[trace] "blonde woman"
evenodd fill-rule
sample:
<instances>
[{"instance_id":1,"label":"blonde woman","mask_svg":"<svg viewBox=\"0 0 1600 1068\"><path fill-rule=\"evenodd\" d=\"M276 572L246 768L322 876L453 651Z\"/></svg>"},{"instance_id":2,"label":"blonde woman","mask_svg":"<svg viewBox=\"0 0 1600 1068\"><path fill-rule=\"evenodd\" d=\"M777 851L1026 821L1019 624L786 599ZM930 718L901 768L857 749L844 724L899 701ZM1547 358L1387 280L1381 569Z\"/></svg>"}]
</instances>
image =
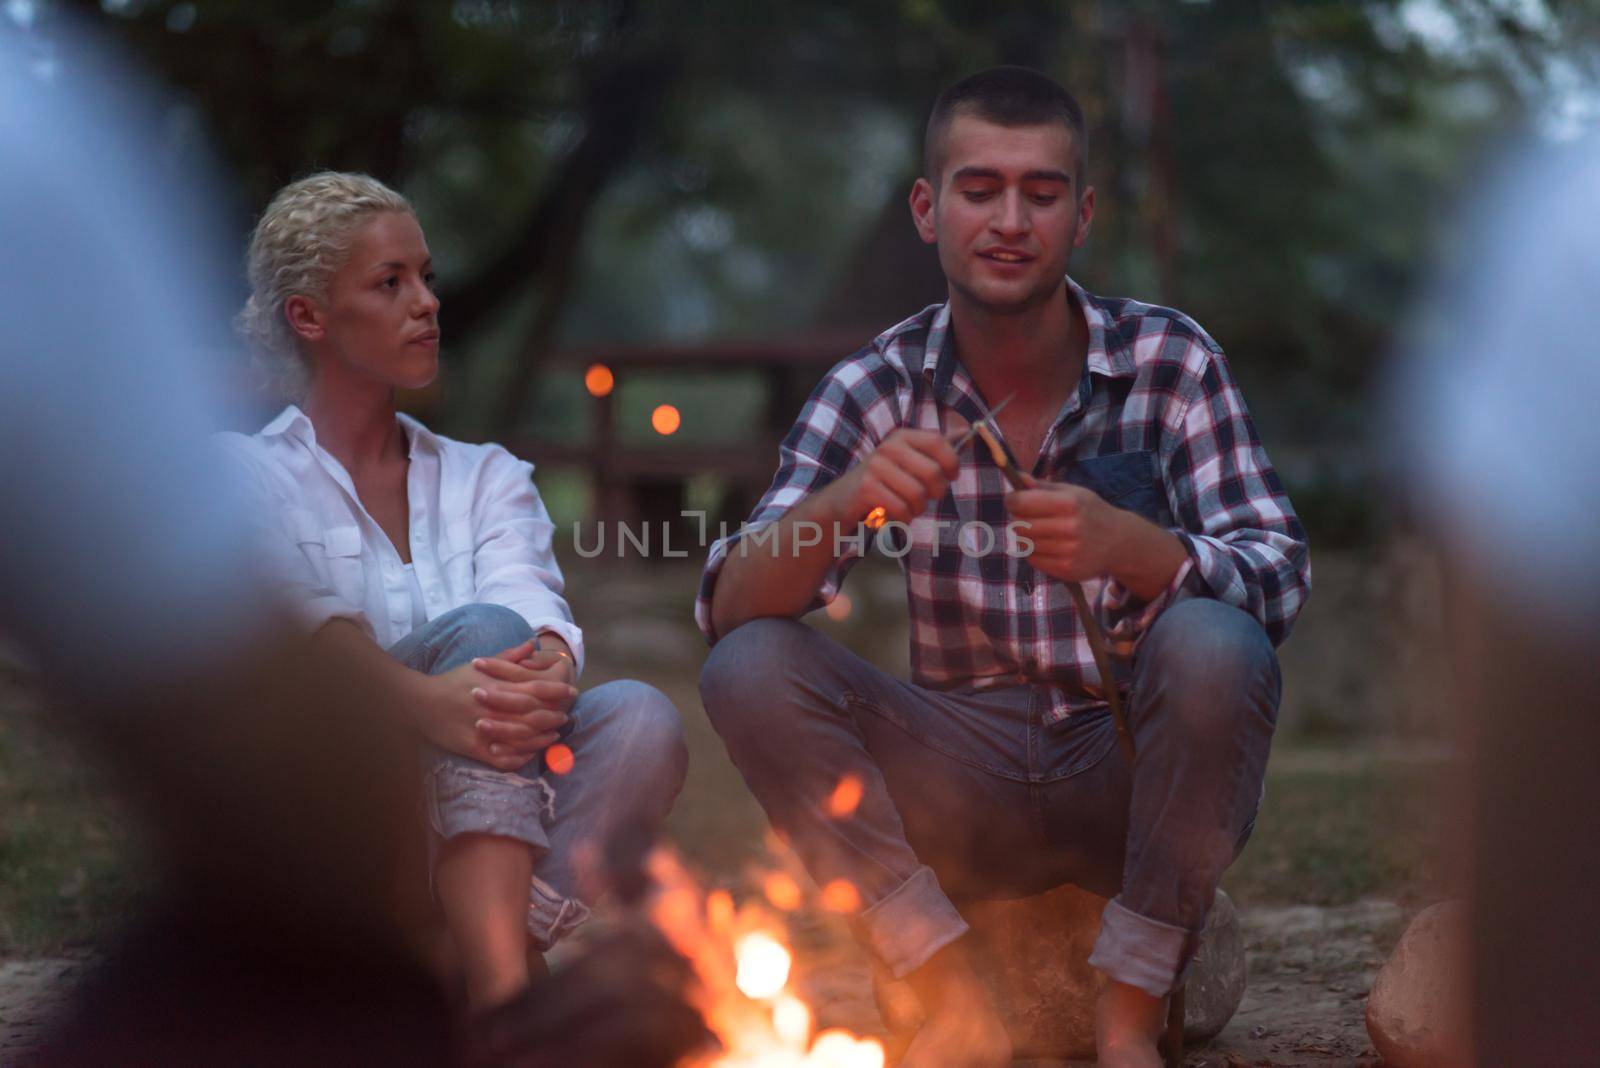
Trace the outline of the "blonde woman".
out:
<instances>
[{"instance_id":1,"label":"blonde woman","mask_svg":"<svg viewBox=\"0 0 1600 1068\"><path fill-rule=\"evenodd\" d=\"M474 1012L514 999L530 980L528 946L545 951L587 915L573 862L575 853L601 844L620 827L658 826L682 784L686 759L676 710L656 689L628 680L579 691L584 640L562 596L563 580L552 550L552 526L531 478L532 468L496 445L470 445L443 437L396 410L395 389L424 387L437 375L441 326L430 253L414 211L402 196L365 174L318 173L282 188L259 220L248 248L250 298L238 321L254 352L296 400L257 434L221 436L246 468L264 504L274 571L290 587L316 635L392 673L410 699L402 710L422 734L427 812L436 845L433 880ZM567 775L547 775L542 754L560 736L575 754Z\"/></svg>"}]
</instances>

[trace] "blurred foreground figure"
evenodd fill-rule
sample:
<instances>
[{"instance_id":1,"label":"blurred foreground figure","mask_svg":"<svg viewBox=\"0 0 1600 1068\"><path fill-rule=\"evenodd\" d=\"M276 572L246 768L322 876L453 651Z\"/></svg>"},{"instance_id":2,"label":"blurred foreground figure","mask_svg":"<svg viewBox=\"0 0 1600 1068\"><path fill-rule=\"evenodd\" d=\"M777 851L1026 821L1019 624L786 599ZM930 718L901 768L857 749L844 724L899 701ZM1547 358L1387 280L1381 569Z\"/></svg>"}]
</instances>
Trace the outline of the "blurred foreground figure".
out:
<instances>
[{"instance_id":1,"label":"blurred foreground figure","mask_svg":"<svg viewBox=\"0 0 1600 1068\"><path fill-rule=\"evenodd\" d=\"M207 256L219 232L210 175L166 165L148 143L161 114L130 71L69 33L55 36L51 66L38 64L26 41L0 34L0 239L7 250L0 271L6 326L0 341L0 517L4 628L36 663L77 735L110 766L150 830L164 879L153 902L85 986L46 1058L53 1063L218 1063L374 1052L400 1062L437 1062L448 1054L448 1022L436 988L405 941L426 903L398 873L421 869L405 818L417 803L401 755L406 740L383 714L384 693L376 681L300 644L249 566L241 511L205 441L219 410L206 385L206 356L227 340L223 259Z\"/></svg>"},{"instance_id":2,"label":"blurred foreground figure","mask_svg":"<svg viewBox=\"0 0 1600 1068\"><path fill-rule=\"evenodd\" d=\"M1393 425L1404 427L1412 477L1432 533L1445 547L1451 582L1452 655L1465 706L1468 749L1475 765L1473 913L1475 1060L1484 1065L1569 1065L1591 1062L1599 1042L1592 1021L1600 940L1592 909L1600 886L1600 791L1594 765L1600 746L1600 420L1600 339L1591 320L1600 285L1600 136L1576 145L1538 147L1501 174L1475 208L1460 271L1441 285L1392 405Z\"/></svg>"},{"instance_id":3,"label":"blurred foreground figure","mask_svg":"<svg viewBox=\"0 0 1600 1068\"><path fill-rule=\"evenodd\" d=\"M400 699L388 677L339 652L304 641L248 556L248 517L206 445L218 408L205 386L206 353L226 344L225 259L215 256L210 177L165 166L150 145L162 118L134 73L61 29L48 60L0 25L0 293L7 327L0 335L0 586L0 626L36 663L75 732L109 764L147 826L165 877L146 910L84 985L42 1059L49 1064L448 1063L456 1058L448 1007L419 949L428 911L415 778L415 739L392 712ZM573 975L558 996L496 1031L516 1038L495 1048L496 1063L553 1063L542 1044L553 1037L584 1052L570 1063L667 1063L700 1033L679 999L683 983L658 943L635 938L618 949L618 966ZM662 1030L641 1038L641 1020Z\"/></svg>"}]
</instances>

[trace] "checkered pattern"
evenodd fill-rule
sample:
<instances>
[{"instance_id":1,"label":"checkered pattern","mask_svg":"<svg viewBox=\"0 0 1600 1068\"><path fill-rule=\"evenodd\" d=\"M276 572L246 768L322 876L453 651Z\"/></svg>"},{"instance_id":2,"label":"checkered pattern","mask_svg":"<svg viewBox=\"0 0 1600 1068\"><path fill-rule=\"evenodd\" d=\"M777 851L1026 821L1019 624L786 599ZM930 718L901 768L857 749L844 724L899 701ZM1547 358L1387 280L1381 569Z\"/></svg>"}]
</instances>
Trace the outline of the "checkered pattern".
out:
<instances>
[{"instance_id":1,"label":"checkered pattern","mask_svg":"<svg viewBox=\"0 0 1600 1068\"><path fill-rule=\"evenodd\" d=\"M1116 651L1116 682L1125 689L1137 640L1165 607L1186 596L1210 596L1243 609L1260 621L1275 644L1284 640L1311 590L1306 536L1263 449L1219 346L1194 321L1171 309L1090 295L1068 279L1090 328L1086 372L1045 439L1034 476L1078 483L1176 533L1189 556L1164 593L1143 602L1109 576L1082 583ZM1065 584L1033 570L1006 535L1005 481L984 448L963 448L960 471L945 497L909 526L880 531L881 550L899 556L907 580L913 682L934 689L1035 683L1051 687L1051 720L1104 704L1102 682ZM696 607L697 622L713 643L710 604L715 582L730 551L771 552L759 532L804 498L839 477L900 426L941 430L946 409L974 422L988 410L949 343L949 306L936 304L886 332L826 374L781 445L777 475L744 528L712 545ZM876 539L846 531L841 553L812 608L831 602L848 571ZM968 524L984 524L997 535L990 551L983 529Z\"/></svg>"}]
</instances>

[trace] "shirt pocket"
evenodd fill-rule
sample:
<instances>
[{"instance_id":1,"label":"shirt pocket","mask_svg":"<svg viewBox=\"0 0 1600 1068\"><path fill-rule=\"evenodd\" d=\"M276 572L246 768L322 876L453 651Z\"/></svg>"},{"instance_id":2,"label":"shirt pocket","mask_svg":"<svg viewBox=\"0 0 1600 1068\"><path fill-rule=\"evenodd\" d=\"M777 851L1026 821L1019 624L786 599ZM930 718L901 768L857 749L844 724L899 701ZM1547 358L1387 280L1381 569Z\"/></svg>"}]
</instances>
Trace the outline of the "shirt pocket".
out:
<instances>
[{"instance_id":1,"label":"shirt pocket","mask_svg":"<svg viewBox=\"0 0 1600 1068\"><path fill-rule=\"evenodd\" d=\"M452 603L464 603L475 595L474 541L471 520L459 519L443 523L441 546L441 570L450 593Z\"/></svg>"},{"instance_id":2,"label":"shirt pocket","mask_svg":"<svg viewBox=\"0 0 1600 1068\"><path fill-rule=\"evenodd\" d=\"M323 526L314 512L302 509L288 509L287 524L297 545L324 584L341 596L355 604L361 604L365 594L365 579L360 530L355 525Z\"/></svg>"},{"instance_id":3,"label":"shirt pocket","mask_svg":"<svg viewBox=\"0 0 1600 1068\"><path fill-rule=\"evenodd\" d=\"M1159 526L1168 527L1174 525L1164 488L1156 474L1156 454L1150 451L1136 451L1086 458L1071 462L1063 476L1063 480L1092 490L1113 506L1133 512Z\"/></svg>"}]
</instances>

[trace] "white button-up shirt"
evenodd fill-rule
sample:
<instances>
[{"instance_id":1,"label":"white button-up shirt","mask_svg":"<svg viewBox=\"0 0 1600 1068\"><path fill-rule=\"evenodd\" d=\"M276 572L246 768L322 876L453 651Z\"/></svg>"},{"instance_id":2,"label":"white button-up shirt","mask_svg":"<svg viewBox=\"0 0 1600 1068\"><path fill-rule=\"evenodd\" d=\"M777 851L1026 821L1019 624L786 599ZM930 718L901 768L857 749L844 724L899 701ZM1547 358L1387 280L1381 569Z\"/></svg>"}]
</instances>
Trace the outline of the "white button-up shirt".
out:
<instances>
[{"instance_id":1,"label":"white button-up shirt","mask_svg":"<svg viewBox=\"0 0 1600 1068\"><path fill-rule=\"evenodd\" d=\"M437 435L403 413L398 417L409 442L408 492L410 553L429 621L468 602L494 603L522 614L535 632L554 632L571 647L579 671L584 661L582 634L562 596L563 581L552 547L554 527L532 481L532 465L516 459L501 446L468 444ZM224 433L216 436L226 452L239 461L265 509L260 518L263 550L274 578L283 581L312 629L340 616L356 622L386 649L414 629L410 579L390 538L364 508L343 465L316 442L312 421L292 404L257 434Z\"/></svg>"}]
</instances>

